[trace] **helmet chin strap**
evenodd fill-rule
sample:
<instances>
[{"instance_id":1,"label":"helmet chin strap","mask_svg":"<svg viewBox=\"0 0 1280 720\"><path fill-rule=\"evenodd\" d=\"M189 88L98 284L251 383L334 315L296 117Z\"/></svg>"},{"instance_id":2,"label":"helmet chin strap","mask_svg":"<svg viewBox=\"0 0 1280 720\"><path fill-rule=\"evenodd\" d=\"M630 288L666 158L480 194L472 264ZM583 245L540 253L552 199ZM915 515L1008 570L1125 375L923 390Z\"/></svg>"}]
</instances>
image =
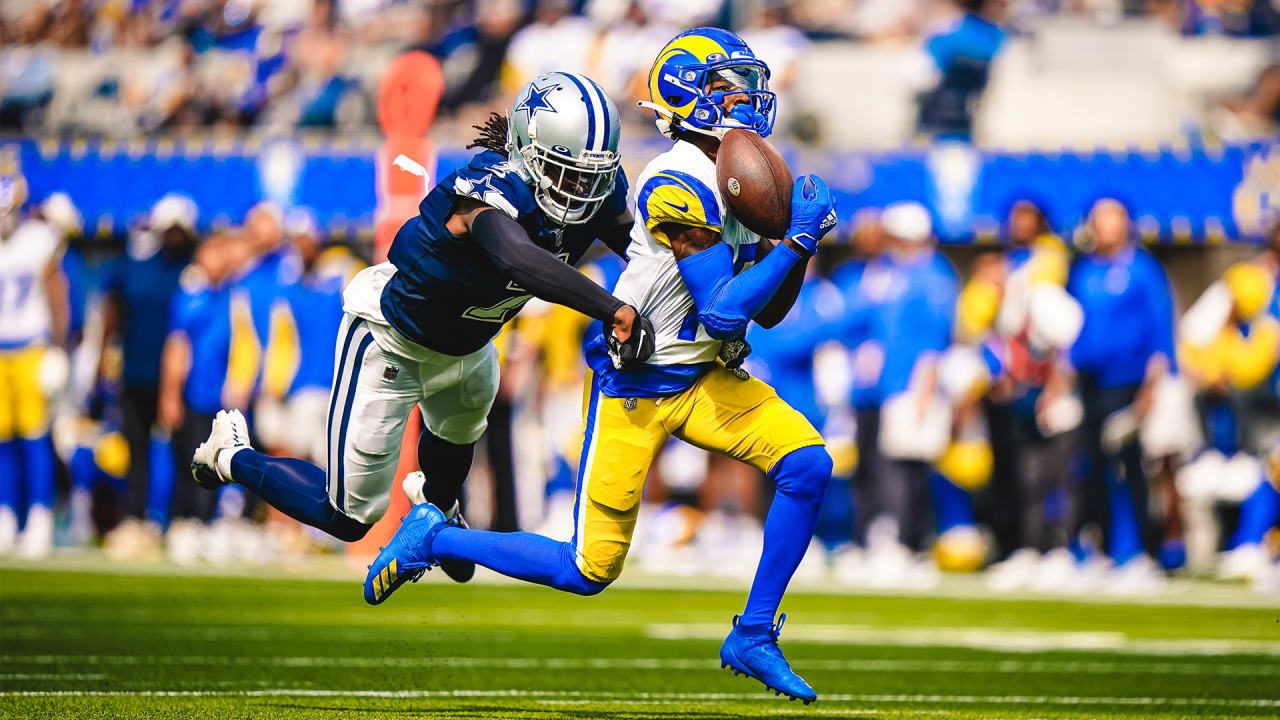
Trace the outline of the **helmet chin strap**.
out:
<instances>
[{"instance_id":1,"label":"helmet chin strap","mask_svg":"<svg viewBox=\"0 0 1280 720\"><path fill-rule=\"evenodd\" d=\"M637 106L654 111L662 117L657 120L659 130L667 137L671 137L671 130L678 129L682 131L697 133L722 140L727 128L699 128L685 124L681 118L673 113L668 109L647 101L638 101Z\"/></svg>"}]
</instances>

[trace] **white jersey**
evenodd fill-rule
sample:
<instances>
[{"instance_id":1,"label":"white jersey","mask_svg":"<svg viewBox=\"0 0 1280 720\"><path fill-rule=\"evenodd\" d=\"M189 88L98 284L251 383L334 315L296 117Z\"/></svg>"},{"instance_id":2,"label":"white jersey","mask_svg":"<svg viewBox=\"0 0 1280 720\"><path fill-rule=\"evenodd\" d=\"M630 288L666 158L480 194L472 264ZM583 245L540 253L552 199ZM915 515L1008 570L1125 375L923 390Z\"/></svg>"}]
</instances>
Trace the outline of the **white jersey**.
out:
<instances>
[{"instance_id":1,"label":"white jersey","mask_svg":"<svg viewBox=\"0 0 1280 720\"><path fill-rule=\"evenodd\" d=\"M49 264L56 259L61 245L58 236L51 226L41 221L29 220L20 224L11 235L0 239L0 350L24 347L39 342L48 342L52 335L52 315L44 279Z\"/></svg>"},{"instance_id":2,"label":"white jersey","mask_svg":"<svg viewBox=\"0 0 1280 720\"><path fill-rule=\"evenodd\" d=\"M669 241L657 227L667 222L710 229L720 233L733 252L735 273L754 263L759 236L748 230L732 216L718 189L715 163L693 144L678 140L670 150L657 156L645 167L636 184L636 215L627 252L628 263L613 292L620 299L634 306L653 323L655 334L655 352L648 362L654 365L691 365L715 360L722 342L711 337L698 320L694 301L681 276Z\"/></svg>"}]
</instances>

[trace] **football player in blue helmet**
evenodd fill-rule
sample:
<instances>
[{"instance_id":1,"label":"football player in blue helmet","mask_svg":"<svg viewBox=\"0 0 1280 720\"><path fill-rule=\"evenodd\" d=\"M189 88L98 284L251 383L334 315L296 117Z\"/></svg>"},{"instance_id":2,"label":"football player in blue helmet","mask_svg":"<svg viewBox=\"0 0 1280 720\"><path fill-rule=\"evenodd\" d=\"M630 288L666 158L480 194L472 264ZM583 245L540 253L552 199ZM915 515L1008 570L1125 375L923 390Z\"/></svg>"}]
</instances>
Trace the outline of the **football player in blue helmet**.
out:
<instances>
[{"instance_id":1,"label":"football player in blue helmet","mask_svg":"<svg viewBox=\"0 0 1280 720\"><path fill-rule=\"evenodd\" d=\"M195 481L208 488L235 482L249 487L282 512L346 541L359 540L386 511L407 416L416 404L425 425L417 450L424 475L413 473L403 489L416 506L430 502L444 510L451 523L463 526L458 499L498 386L498 360L492 339L532 296L568 306L602 322L609 331L610 353L619 366L644 361L653 350L653 330L646 319L572 267L597 238L623 256L632 222L626 203L627 181L619 167L619 112L595 83L582 75L555 72L538 76L519 92L508 118L493 114L472 146L481 149L469 162L439 181L396 235L385 262L359 272L343 290L344 317L337 337L336 364L327 416L328 442L327 469L298 459L272 457L249 448L247 422L237 410L220 412L191 462ZM392 571L382 593L422 574L407 567ZM474 563L446 563L445 572L460 582L473 576Z\"/></svg>"},{"instance_id":2,"label":"football player in blue helmet","mask_svg":"<svg viewBox=\"0 0 1280 720\"><path fill-rule=\"evenodd\" d=\"M604 335L588 344L587 361L593 372L585 400L586 422L578 479L574 537L569 543L530 533L496 533L448 525L441 510L429 504L417 505L366 575L366 601L381 603L404 575L434 564L469 560L509 576L588 596L600 592L620 575L638 519L644 480L656 455L671 436L742 461L770 475L777 488L765 523L763 552L746 605L721 648L720 663L808 704L817 694L789 665L777 644L785 615L774 623L785 588L809 546L833 463L820 436L805 417L781 400L769 385L740 371L747 323L775 326L794 304L807 260L836 221L833 196L820 178L807 174L793 185L789 228L783 238L761 238L740 223L718 190L715 159L723 136L731 127L767 134L773 126L774 95L767 90L768 69L733 33L704 27L678 35L660 53L650 76L651 103L663 132L677 141L651 161L640 175L627 265L613 292L644 311L657 330L656 349L648 362L621 367L609 359Z\"/></svg>"},{"instance_id":3,"label":"football player in blue helmet","mask_svg":"<svg viewBox=\"0 0 1280 720\"><path fill-rule=\"evenodd\" d=\"M651 101L637 103L656 112L659 130L669 136L684 131L720 138L730 128L747 128L766 138L772 132L776 107L776 95L768 89L770 70L736 34L715 28L699 28L679 34L662 49L650 72L648 82Z\"/></svg>"}]
</instances>

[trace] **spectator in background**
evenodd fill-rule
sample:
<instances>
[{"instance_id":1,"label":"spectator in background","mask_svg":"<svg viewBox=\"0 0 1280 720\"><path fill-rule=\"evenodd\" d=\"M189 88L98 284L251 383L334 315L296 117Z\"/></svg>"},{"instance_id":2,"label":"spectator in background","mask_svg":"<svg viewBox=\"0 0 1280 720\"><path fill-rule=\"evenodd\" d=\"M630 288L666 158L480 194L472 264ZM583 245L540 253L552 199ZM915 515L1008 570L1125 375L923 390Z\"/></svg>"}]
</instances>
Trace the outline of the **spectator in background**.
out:
<instances>
[{"instance_id":1,"label":"spectator in background","mask_svg":"<svg viewBox=\"0 0 1280 720\"><path fill-rule=\"evenodd\" d=\"M119 259L107 270L103 281L105 338L121 335L123 354L122 387L120 397L123 433L128 443L130 459L127 498L123 521L107 538L107 550L114 557L137 557L156 553L159 546L159 528L146 517L149 485L152 481L149 465L149 454L152 432L157 420L161 355L168 327L168 309L178 288L181 273L190 261L195 247L197 210L193 202L185 196L170 193L152 207L147 234L158 235L158 248L151 242L134 243L139 248L152 248Z\"/></svg>"},{"instance_id":2,"label":"spectator in background","mask_svg":"<svg viewBox=\"0 0 1280 720\"><path fill-rule=\"evenodd\" d=\"M791 120L787 115L795 104L789 96L800 67L800 62L808 51L810 44L805 34L792 24L790 8L793 0L765 0L753 19L739 34L753 50L758 58L765 62L771 70L769 89L779 94L777 126L781 128L789 127Z\"/></svg>"},{"instance_id":3,"label":"spectator in background","mask_svg":"<svg viewBox=\"0 0 1280 720\"><path fill-rule=\"evenodd\" d=\"M1104 545L1113 562L1137 583L1157 580L1160 575L1152 557L1157 540L1148 520L1148 486L1136 433L1137 422L1149 410L1153 385L1165 373L1174 371L1173 303L1169 281L1161 264L1132 240L1128 210L1120 201L1104 197L1093 206L1088 221L1090 251L1076 260L1070 271L1067 288L1084 310L1084 324L1070 353L1084 405L1084 439L1091 467L1085 486L1084 522L1093 521L1102 525Z\"/></svg>"},{"instance_id":4,"label":"spectator in background","mask_svg":"<svg viewBox=\"0 0 1280 720\"><path fill-rule=\"evenodd\" d=\"M1220 139L1226 141L1243 141L1275 137L1280 130L1280 64L1272 64L1260 72L1252 88L1245 94L1222 102L1209 110L1208 129Z\"/></svg>"},{"instance_id":5,"label":"spectator in background","mask_svg":"<svg viewBox=\"0 0 1280 720\"><path fill-rule=\"evenodd\" d=\"M888 250L867 265L851 297L843 339L852 352L853 403L856 412L859 465L854 479L858 495L859 535L865 537L872 571L886 574L885 584L905 572L906 550L921 550L925 541L928 500L929 465L919 459L889 456L881 449L886 445L883 409L890 403L910 395L925 399L934 395L934 361L950 344L958 281L948 261L934 248L930 215L920 204L906 202L888 206L881 217Z\"/></svg>"},{"instance_id":6,"label":"spectator in background","mask_svg":"<svg viewBox=\"0 0 1280 720\"><path fill-rule=\"evenodd\" d=\"M17 42L0 51L0 128L19 129L37 127L42 120L42 114L52 98L54 87L54 69L56 58L54 51L42 39L50 20L48 11L42 4L34 4L23 17L19 25Z\"/></svg>"},{"instance_id":7,"label":"spectator in background","mask_svg":"<svg viewBox=\"0 0 1280 720\"><path fill-rule=\"evenodd\" d=\"M586 8L592 21L601 29L601 35L592 54L592 70L590 75L618 105L624 115L637 115L635 101L649 99L647 76L652 61L670 39L683 29L668 23L653 14L649 4L638 0L592 0Z\"/></svg>"},{"instance_id":8,"label":"spectator in background","mask_svg":"<svg viewBox=\"0 0 1280 720\"><path fill-rule=\"evenodd\" d=\"M917 93L919 108L916 131L940 139L970 141L976 107L986 89L992 64L1004 44L1006 33L996 24L1004 6L1003 0L955 0L961 13L947 28L926 38L916 67L912 69L909 81Z\"/></svg>"},{"instance_id":9,"label":"spectator in background","mask_svg":"<svg viewBox=\"0 0 1280 720\"><path fill-rule=\"evenodd\" d=\"M572 13L570 0L537 0L534 21L516 33L509 46L505 64L503 85L515 88L540 74L556 71L585 73L589 68L590 40L595 34L591 21Z\"/></svg>"},{"instance_id":10,"label":"spectator in background","mask_svg":"<svg viewBox=\"0 0 1280 720\"><path fill-rule=\"evenodd\" d=\"M231 331L230 290L226 280L247 255L243 239L236 235L219 234L202 243L195 252L192 263L183 270L177 292L173 295L163 350L159 403L159 424L171 433L175 467L185 473L196 448L206 435L216 413L221 409L230 353ZM180 564L192 564L201 553L204 526L212 520L217 500L216 493L185 480L175 483L173 521L168 536L168 550L171 559Z\"/></svg>"},{"instance_id":11,"label":"spectator in background","mask_svg":"<svg viewBox=\"0 0 1280 720\"><path fill-rule=\"evenodd\" d=\"M500 77L509 45L524 16L525 10L522 0L478 0L475 4L473 21L445 34L439 41L432 41L409 48L429 52L440 60L445 77L445 94L441 101L441 111L450 112L474 103L486 103L493 96Z\"/></svg>"},{"instance_id":12,"label":"spectator in background","mask_svg":"<svg viewBox=\"0 0 1280 720\"><path fill-rule=\"evenodd\" d=\"M1216 35L1235 37L1259 37L1280 34L1280 11L1268 0L1182 0L1180 10L1180 27L1182 34L1191 36Z\"/></svg>"}]
</instances>

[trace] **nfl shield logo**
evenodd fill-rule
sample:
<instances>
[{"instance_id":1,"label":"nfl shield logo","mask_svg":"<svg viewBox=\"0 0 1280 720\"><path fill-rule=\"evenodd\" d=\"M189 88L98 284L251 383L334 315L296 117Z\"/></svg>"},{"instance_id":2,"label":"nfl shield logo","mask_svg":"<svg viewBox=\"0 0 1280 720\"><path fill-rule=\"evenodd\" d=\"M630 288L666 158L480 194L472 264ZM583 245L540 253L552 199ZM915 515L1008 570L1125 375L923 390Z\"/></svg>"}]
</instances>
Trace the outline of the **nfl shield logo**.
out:
<instances>
[{"instance_id":1,"label":"nfl shield logo","mask_svg":"<svg viewBox=\"0 0 1280 720\"><path fill-rule=\"evenodd\" d=\"M638 401L636 397L629 397L624 400L624 409L629 412L635 410L638 404Z\"/></svg>"},{"instance_id":2,"label":"nfl shield logo","mask_svg":"<svg viewBox=\"0 0 1280 720\"><path fill-rule=\"evenodd\" d=\"M397 377L398 373L398 367L390 365L386 365L384 369L383 375L385 379L389 380L393 380Z\"/></svg>"}]
</instances>

